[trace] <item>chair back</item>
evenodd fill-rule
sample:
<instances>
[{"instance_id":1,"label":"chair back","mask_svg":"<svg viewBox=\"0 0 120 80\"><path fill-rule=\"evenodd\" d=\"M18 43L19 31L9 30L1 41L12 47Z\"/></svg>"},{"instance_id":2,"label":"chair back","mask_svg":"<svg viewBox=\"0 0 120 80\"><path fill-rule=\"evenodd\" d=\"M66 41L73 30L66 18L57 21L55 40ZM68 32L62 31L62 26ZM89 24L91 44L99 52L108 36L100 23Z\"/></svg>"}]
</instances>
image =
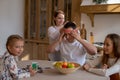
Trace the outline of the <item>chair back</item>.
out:
<instances>
[{"instance_id":1,"label":"chair back","mask_svg":"<svg viewBox=\"0 0 120 80\"><path fill-rule=\"evenodd\" d=\"M120 80L120 78L119 73L116 73L110 76L110 80Z\"/></svg>"},{"instance_id":2,"label":"chair back","mask_svg":"<svg viewBox=\"0 0 120 80\"><path fill-rule=\"evenodd\" d=\"M61 61L61 55L59 51L54 53L49 53L48 56L49 60L52 61Z\"/></svg>"}]
</instances>

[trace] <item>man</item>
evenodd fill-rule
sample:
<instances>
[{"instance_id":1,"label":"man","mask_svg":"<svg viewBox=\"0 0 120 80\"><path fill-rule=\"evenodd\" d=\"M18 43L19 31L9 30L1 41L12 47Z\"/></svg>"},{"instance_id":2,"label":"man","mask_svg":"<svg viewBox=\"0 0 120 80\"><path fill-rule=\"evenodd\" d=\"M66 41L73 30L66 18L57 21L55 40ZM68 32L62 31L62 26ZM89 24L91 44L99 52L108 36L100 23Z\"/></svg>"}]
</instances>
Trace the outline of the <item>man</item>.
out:
<instances>
[{"instance_id":1,"label":"man","mask_svg":"<svg viewBox=\"0 0 120 80\"><path fill-rule=\"evenodd\" d=\"M89 43L85 40L81 38L78 30L77 29L76 25L72 22L68 22L64 25L64 29L61 33L59 39L55 41L55 42L48 46L47 52L48 51L50 53L57 51L60 51L61 55L61 57L65 60L80 63L78 64L83 65L85 63L86 57L86 53L88 53L92 55L95 55L93 54L97 53L97 51L96 47Z\"/></svg>"}]
</instances>

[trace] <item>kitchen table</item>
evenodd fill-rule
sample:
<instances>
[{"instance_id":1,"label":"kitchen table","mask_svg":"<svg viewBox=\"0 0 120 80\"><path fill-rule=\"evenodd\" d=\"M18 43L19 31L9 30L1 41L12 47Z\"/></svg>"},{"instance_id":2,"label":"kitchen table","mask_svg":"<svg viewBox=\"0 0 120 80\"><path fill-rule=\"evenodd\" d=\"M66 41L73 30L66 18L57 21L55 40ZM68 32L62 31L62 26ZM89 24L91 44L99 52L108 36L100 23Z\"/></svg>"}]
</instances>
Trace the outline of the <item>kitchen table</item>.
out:
<instances>
[{"instance_id":1,"label":"kitchen table","mask_svg":"<svg viewBox=\"0 0 120 80\"><path fill-rule=\"evenodd\" d=\"M77 71L70 74L62 74L58 72L58 71L54 69L53 65L53 61L41 60L29 60L27 61L20 61L18 62L18 66L22 68L25 67L27 66L25 65L31 65L33 61L34 62L38 62L39 66L43 69L43 72L42 73L38 73L33 76L29 78L23 78L19 80L110 80L109 77L101 76L91 73L88 72L82 69L77 70Z\"/></svg>"}]
</instances>

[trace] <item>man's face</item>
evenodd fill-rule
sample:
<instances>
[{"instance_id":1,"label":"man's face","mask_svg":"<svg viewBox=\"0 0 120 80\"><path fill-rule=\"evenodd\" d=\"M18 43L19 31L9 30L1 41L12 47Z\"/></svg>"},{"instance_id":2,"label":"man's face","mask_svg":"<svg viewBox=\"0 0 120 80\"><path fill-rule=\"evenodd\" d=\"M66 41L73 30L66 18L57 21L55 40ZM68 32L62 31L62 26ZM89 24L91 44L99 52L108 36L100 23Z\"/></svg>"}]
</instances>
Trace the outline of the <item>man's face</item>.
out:
<instances>
[{"instance_id":1,"label":"man's face","mask_svg":"<svg viewBox=\"0 0 120 80\"><path fill-rule=\"evenodd\" d=\"M66 40L69 40L67 41L71 43L74 42L74 40L75 40L73 36L71 36L71 31L74 29L70 28L66 28L68 29L64 29L65 36Z\"/></svg>"}]
</instances>

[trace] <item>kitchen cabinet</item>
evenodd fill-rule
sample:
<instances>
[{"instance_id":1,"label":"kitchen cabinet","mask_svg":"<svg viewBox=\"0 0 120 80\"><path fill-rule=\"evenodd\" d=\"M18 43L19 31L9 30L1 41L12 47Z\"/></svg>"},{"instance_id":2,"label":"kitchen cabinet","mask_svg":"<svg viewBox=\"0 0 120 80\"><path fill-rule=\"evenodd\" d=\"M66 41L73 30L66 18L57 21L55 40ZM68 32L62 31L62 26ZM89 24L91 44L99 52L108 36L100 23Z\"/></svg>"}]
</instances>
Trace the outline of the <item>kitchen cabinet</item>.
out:
<instances>
[{"instance_id":1,"label":"kitchen cabinet","mask_svg":"<svg viewBox=\"0 0 120 80\"><path fill-rule=\"evenodd\" d=\"M48 55L46 51L47 47L49 44L47 32L49 26L53 25L53 15L54 11L61 9L62 10L65 12L66 20L67 21L75 21L78 26L80 25L80 13L79 15L80 11L79 8L78 8L81 2L81 0L25 0L25 17L24 15L25 19L24 31L25 45L25 49L24 53L20 58L20 60L26 60L35 59L39 59L48 60Z\"/></svg>"},{"instance_id":2,"label":"kitchen cabinet","mask_svg":"<svg viewBox=\"0 0 120 80\"><path fill-rule=\"evenodd\" d=\"M21 60L37 59L43 59L47 60L48 59L46 49L48 45L48 41L47 30L48 28L51 24L51 13L52 15L51 10L52 10L51 5L52 0L25 0L25 25L24 30L25 46L25 50L24 54L21 58Z\"/></svg>"},{"instance_id":3,"label":"kitchen cabinet","mask_svg":"<svg viewBox=\"0 0 120 80\"><path fill-rule=\"evenodd\" d=\"M94 16L98 14L120 14L120 4L98 4L96 5L81 5L80 8L80 13L84 13L88 15L91 21L92 26L94 27Z\"/></svg>"}]
</instances>

